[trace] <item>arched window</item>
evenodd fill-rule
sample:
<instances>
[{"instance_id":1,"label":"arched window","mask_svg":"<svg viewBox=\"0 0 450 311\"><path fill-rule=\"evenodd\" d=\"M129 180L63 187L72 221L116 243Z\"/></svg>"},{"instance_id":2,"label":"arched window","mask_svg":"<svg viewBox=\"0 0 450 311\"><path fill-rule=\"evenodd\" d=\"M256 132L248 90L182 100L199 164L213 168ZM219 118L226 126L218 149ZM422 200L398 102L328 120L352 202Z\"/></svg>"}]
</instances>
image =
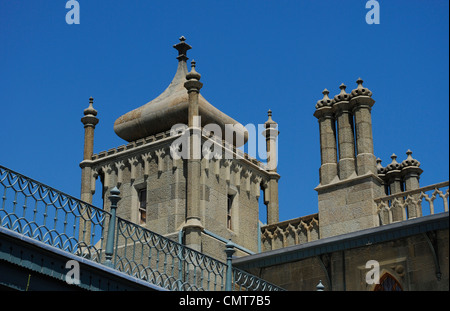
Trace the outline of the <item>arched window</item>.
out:
<instances>
[{"instance_id":1,"label":"arched window","mask_svg":"<svg viewBox=\"0 0 450 311\"><path fill-rule=\"evenodd\" d=\"M380 283L375 286L374 291L403 291L403 290L400 284L393 276L388 273L385 273L380 279Z\"/></svg>"}]
</instances>

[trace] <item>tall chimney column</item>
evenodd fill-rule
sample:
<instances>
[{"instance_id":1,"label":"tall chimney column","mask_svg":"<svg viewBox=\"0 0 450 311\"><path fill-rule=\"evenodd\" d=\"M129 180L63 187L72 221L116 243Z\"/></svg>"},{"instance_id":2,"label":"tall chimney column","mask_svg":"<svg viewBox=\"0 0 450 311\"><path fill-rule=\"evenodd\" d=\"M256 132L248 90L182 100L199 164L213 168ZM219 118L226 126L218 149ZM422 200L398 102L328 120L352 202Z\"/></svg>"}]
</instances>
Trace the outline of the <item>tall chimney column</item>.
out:
<instances>
[{"instance_id":1,"label":"tall chimney column","mask_svg":"<svg viewBox=\"0 0 450 311\"><path fill-rule=\"evenodd\" d=\"M341 91L342 92L334 97L334 107L337 123L337 129L339 157L338 168L339 179L343 180L348 178L355 174L355 147L353 125L353 117L351 109L352 107L350 103L350 94L345 93L346 86L342 83L340 87Z\"/></svg>"},{"instance_id":2,"label":"tall chimney column","mask_svg":"<svg viewBox=\"0 0 450 311\"><path fill-rule=\"evenodd\" d=\"M419 180L421 175L423 171L420 167L420 162L412 157L412 151L408 150L406 153L408 158L401 162L401 173L405 188L404 191L414 190L420 188ZM420 195L416 194L412 197L418 202L415 207L414 204L408 205L408 218L420 217L422 214L421 200L419 199Z\"/></svg>"},{"instance_id":3,"label":"tall chimney column","mask_svg":"<svg viewBox=\"0 0 450 311\"><path fill-rule=\"evenodd\" d=\"M323 99L318 101L316 105L316 109L314 116L318 119L320 132L320 146L321 156L320 179L320 184L324 185L328 184L335 179L337 179L337 155L336 134L334 114L332 106L333 102L328 96L329 92L326 88L322 93L324 95Z\"/></svg>"},{"instance_id":4,"label":"tall chimney column","mask_svg":"<svg viewBox=\"0 0 450 311\"><path fill-rule=\"evenodd\" d=\"M357 176L369 173L377 174L376 159L374 154L372 128L371 108L375 102L371 97L373 93L368 89L362 86L363 81L360 77L357 81L358 87L351 92L352 97L350 102L353 107L353 114L355 119L356 143L356 166Z\"/></svg>"}]
</instances>

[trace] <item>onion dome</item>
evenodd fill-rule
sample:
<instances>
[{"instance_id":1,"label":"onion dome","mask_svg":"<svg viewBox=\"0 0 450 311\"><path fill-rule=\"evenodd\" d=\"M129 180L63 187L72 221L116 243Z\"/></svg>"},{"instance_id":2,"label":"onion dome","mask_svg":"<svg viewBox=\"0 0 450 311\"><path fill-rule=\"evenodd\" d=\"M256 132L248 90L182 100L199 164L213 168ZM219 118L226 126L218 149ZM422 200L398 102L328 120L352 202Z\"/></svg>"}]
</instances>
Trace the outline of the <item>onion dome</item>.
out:
<instances>
[{"instance_id":1,"label":"onion dome","mask_svg":"<svg viewBox=\"0 0 450 311\"><path fill-rule=\"evenodd\" d=\"M417 160L412 158L412 151L408 149L407 153L406 151L407 156L407 160L406 158L403 162L402 160L401 166L402 168L411 167L420 167L420 162Z\"/></svg>"},{"instance_id":2,"label":"onion dome","mask_svg":"<svg viewBox=\"0 0 450 311\"><path fill-rule=\"evenodd\" d=\"M372 96L372 92L367 88L363 87L363 80L360 78L358 78L357 82L356 80L357 86L357 88L353 90L352 89L351 95L352 97L361 96L366 96L370 97Z\"/></svg>"},{"instance_id":3,"label":"onion dome","mask_svg":"<svg viewBox=\"0 0 450 311\"><path fill-rule=\"evenodd\" d=\"M328 97L329 92L327 89L323 89L325 90L321 93L324 95L322 99L318 101L317 102L315 107L317 108L315 109L319 109L323 107L330 107L333 105L333 101Z\"/></svg>"},{"instance_id":4,"label":"onion dome","mask_svg":"<svg viewBox=\"0 0 450 311\"><path fill-rule=\"evenodd\" d=\"M187 80L188 71L187 66L187 51L192 47L185 42L185 38L181 37L179 43L173 46L178 52L178 66L174 78L166 90L157 97L144 105L129 112L119 117L114 124L114 130L117 135L123 139L129 142L133 141L170 130L175 124L188 124L188 93L184 85ZM247 142L248 134L244 126L212 105L199 93L199 114L201 118L201 127L210 124L218 124L225 134L225 125L228 124L234 126L237 142L243 141ZM200 78L200 76L194 69L189 75Z\"/></svg>"}]
</instances>

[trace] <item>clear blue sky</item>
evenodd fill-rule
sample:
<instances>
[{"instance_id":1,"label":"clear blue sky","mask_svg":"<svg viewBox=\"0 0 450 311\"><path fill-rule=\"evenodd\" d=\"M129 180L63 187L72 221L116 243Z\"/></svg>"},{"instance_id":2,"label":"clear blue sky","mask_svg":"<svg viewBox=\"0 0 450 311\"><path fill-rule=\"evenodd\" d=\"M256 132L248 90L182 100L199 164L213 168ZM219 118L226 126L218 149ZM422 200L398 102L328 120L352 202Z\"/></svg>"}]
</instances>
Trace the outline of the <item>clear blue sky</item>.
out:
<instances>
[{"instance_id":1,"label":"clear blue sky","mask_svg":"<svg viewBox=\"0 0 450 311\"><path fill-rule=\"evenodd\" d=\"M195 59L204 84L202 94L213 105L244 124L266 122L269 107L273 112L273 119L279 123L280 221L317 212L317 195L314 190L319 181L320 154L318 123L313 115L316 101L322 98L322 90L327 87L333 96L338 93L340 83L346 83L348 92L356 87L356 78L361 77L376 101L372 114L375 155L381 158L384 166L390 163L390 154L397 153L399 162L406 157L405 152L410 148L423 169L421 184L426 185L447 180L449 175L449 4L448 0L418 1L380 0L380 25L368 25L365 20L367 11L364 0L328 1L234 1L170 1L80 0L80 25L67 25L65 0L0 0L0 164L22 173L79 198L81 172L78 164L82 159L84 130L80 119L91 95L100 120L95 132L95 153L124 144L113 132L113 124L117 117L152 100L168 86L176 70L176 52L172 47L182 34L193 47L187 55Z\"/></svg>"}]
</instances>

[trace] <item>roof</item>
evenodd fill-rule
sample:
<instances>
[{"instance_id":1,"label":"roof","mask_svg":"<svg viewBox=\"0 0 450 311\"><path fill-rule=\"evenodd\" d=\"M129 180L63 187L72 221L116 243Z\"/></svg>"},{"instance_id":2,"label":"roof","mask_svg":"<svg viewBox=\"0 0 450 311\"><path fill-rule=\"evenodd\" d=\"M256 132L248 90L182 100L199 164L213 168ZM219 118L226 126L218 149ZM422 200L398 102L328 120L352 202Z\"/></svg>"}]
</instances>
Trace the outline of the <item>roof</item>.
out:
<instances>
[{"instance_id":1,"label":"roof","mask_svg":"<svg viewBox=\"0 0 450 311\"><path fill-rule=\"evenodd\" d=\"M157 97L144 105L129 112L119 117L114 124L114 130L118 136L129 142L133 141L170 130L176 124L188 125L188 92L184 86L188 72L186 60L187 60L186 51L191 47L184 42L184 37L180 37L180 43L173 46L179 51L177 71L172 81L165 91ZM226 123L233 125L237 135L236 139L239 143L239 138L245 138L244 143L246 142L247 133L244 126L212 105L199 93L199 113L201 117L201 125L214 124L219 125L222 131L222 136L224 136Z\"/></svg>"}]
</instances>

